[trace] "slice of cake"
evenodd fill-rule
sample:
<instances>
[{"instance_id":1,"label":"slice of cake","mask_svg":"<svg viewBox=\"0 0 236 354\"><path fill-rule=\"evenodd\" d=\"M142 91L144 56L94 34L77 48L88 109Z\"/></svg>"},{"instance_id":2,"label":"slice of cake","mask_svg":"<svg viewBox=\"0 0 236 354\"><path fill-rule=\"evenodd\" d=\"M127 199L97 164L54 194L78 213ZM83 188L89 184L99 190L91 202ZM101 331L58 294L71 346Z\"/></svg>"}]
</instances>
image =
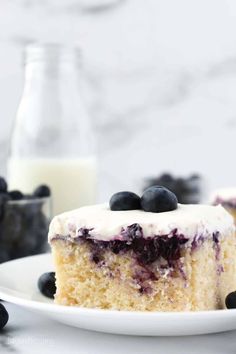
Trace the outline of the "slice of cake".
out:
<instances>
[{"instance_id":1,"label":"slice of cake","mask_svg":"<svg viewBox=\"0 0 236 354\"><path fill-rule=\"evenodd\" d=\"M222 205L227 211L231 213L231 214L234 218L234 219L236 223L236 188L221 188L223 189L219 189L214 192L211 198L211 201L213 205Z\"/></svg>"},{"instance_id":2,"label":"slice of cake","mask_svg":"<svg viewBox=\"0 0 236 354\"><path fill-rule=\"evenodd\" d=\"M146 193L141 200L141 205L138 198L126 196L111 199L110 205L102 204L86 207L56 216L50 225L49 238L55 263L57 292L54 299L57 304L94 308L139 311L173 311L206 310L223 308L226 295L236 289L236 244L233 219L222 206L194 205L181 205L169 200L165 200Z\"/></svg>"}]
</instances>

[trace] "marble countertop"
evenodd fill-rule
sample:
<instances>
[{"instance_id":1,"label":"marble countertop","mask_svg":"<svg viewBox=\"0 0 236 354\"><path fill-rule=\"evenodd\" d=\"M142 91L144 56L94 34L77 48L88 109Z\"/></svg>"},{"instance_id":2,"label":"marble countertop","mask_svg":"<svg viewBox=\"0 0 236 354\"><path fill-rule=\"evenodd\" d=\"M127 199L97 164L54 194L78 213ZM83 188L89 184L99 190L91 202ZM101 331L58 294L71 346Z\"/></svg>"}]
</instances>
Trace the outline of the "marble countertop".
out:
<instances>
[{"instance_id":1,"label":"marble countertop","mask_svg":"<svg viewBox=\"0 0 236 354\"><path fill-rule=\"evenodd\" d=\"M236 331L222 333L209 335L182 337L140 337L105 334L87 331L63 325L23 309L11 304L6 303L5 305L9 312L10 318L8 325L0 334L0 354L14 353L25 354L48 354L53 352L58 354L62 353L75 354L110 354L127 353L132 354L157 353L174 354L183 353L193 354L198 353L205 354L231 354L235 353L236 341Z\"/></svg>"},{"instance_id":2,"label":"marble countertop","mask_svg":"<svg viewBox=\"0 0 236 354\"><path fill-rule=\"evenodd\" d=\"M228 155L229 151L234 151L236 128L236 102L235 98L236 82L236 2L232 0L167 1L147 0L125 1L113 1L121 5L105 11L84 11L85 3L92 6L108 0L0 0L0 91L1 95L0 114L0 174L5 173L10 134L23 87L22 52L25 44L35 41L44 42L57 42L69 45L77 45L81 50L81 73L78 77L82 97L85 102L95 132L99 162L99 200L104 201L118 190L131 190L138 192L139 183L145 177L156 176L163 172L172 172L178 176L186 176L191 173L200 172L206 179L206 193L220 187L235 185L236 171L231 158L220 158Z\"/></svg>"}]
</instances>

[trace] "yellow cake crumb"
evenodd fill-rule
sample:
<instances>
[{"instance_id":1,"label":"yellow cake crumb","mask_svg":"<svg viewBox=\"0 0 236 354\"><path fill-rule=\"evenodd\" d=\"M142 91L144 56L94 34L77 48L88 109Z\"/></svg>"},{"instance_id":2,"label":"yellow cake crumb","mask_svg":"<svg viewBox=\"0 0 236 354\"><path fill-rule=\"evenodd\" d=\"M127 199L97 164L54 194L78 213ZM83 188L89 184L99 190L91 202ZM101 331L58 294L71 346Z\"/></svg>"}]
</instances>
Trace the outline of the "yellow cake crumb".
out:
<instances>
[{"instance_id":1,"label":"yellow cake crumb","mask_svg":"<svg viewBox=\"0 0 236 354\"><path fill-rule=\"evenodd\" d=\"M234 232L221 237L219 242L220 250L217 261L214 241L210 239L205 240L195 251L188 247L182 249L181 258L177 261L182 263L182 273L177 269L164 271L159 267L161 259L152 264L152 271L155 276L154 280L148 279L139 284L136 272L142 271L129 250L125 253L115 254L109 250L104 251L104 262L97 264L91 260L91 251L87 243L74 243L64 240L56 239L51 242L53 256L56 269L56 279L57 291L55 297L55 302L62 305L77 306L92 308L111 309L135 311L187 311L210 310L224 307L225 296L236 289L236 241ZM148 291L141 292L143 284Z\"/></svg>"}]
</instances>

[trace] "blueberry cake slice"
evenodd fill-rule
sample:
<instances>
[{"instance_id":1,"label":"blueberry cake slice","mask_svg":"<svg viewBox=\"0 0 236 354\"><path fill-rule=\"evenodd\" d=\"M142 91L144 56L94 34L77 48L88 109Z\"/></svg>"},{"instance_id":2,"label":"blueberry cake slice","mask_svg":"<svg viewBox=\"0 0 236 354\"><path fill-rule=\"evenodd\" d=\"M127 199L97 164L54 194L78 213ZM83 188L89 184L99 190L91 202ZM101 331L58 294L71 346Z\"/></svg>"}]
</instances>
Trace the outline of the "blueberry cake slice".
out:
<instances>
[{"instance_id":1,"label":"blueberry cake slice","mask_svg":"<svg viewBox=\"0 0 236 354\"><path fill-rule=\"evenodd\" d=\"M223 189L219 189L214 192L211 198L211 201L213 205L221 205L234 217L235 223L236 221L236 188L221 188Z\"/></svg>"},{"instance_id":2,"label":"blueberry cake slice","mask_svg":"<svg viewBox=\"0 0 236 354\"><path fill-rule=\"evenodd\" d=\"M56 269L56 283L57 289L55 300L56 304L94 308L139 311L190 311L216 309L224 307L225 296L236 288L236 244L233 219L222 206L194 205L179 205L173 197L157 190L143 196L140 200L131 195L120 193L120 196L113 196L110 203L84 207L55 217L50 225L49 237Z\"/></svg>"}]
</instances>

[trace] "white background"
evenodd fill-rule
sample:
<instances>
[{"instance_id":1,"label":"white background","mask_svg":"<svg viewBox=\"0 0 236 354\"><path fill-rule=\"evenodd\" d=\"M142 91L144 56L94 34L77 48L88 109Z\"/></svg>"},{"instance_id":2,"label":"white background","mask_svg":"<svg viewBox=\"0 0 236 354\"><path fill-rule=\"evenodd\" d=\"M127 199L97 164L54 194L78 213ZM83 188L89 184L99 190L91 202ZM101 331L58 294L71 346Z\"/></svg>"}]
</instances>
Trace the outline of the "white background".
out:
<instances>
[{"instance_id":1,"label":"white background","mask_svg":"<svg viewBox=\"0 0 236 354\"><path fill-rule=\"evenodd\" d=\"M51 42L74 43L81 47L83 55L83 69L87 85L83 93L97 134L98 150L100 161L100 199L105 199L114 191L131 188L138 189L140 178L166 171L172 171L177 174L184 175L195 171L204 174L209 189L229 185L236 185L235 151L236 129L236 2L232 0L201 0L197 1L181 0L123 0L122 4L109 11L93 13L81 11L81 0L0 0L0 164L2 173L5 174L5 164L10 131L23 86L22 49L26 43L36 40ZM83 0L82 4L96 3L96 0Z\"/></svg>"}]
</instances>

